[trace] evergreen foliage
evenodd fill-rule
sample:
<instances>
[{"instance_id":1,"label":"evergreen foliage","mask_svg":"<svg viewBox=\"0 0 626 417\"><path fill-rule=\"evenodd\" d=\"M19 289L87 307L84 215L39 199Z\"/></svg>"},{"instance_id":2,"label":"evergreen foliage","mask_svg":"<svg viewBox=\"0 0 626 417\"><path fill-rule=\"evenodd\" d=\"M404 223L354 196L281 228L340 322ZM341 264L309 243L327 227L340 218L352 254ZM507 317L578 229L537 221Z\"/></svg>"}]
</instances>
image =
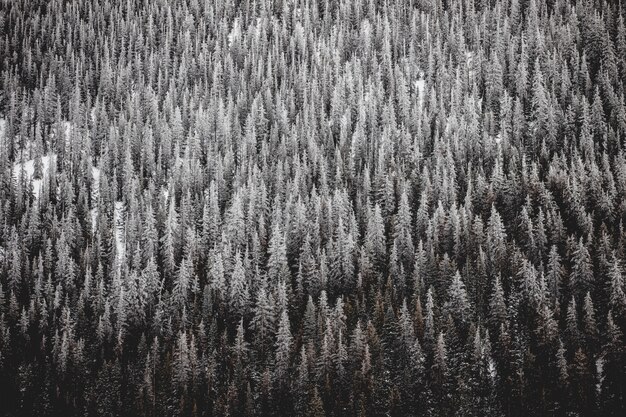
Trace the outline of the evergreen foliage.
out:
<instances>
[{"instance_id":1,"label":"evergreen foliage","mask_svg":"<svg viewBox=\"0 0 626 417\"><path fill-rule=\"evenodd\" d=\"M626 90L626 3L603 0L174 0L170 1L0 0L0 415L7 416L485 416L621 416L626 414Z\"/></svg>"}]
</instances>

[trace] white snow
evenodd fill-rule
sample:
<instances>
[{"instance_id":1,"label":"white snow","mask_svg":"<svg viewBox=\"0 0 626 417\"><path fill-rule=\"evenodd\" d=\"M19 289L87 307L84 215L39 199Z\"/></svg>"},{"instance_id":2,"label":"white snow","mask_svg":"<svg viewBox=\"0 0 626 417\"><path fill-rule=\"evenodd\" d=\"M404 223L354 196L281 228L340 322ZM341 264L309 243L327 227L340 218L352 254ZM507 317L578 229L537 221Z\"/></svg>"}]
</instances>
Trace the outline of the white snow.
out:
<instances>
[{"instance_id":1,"label":"white snow","mask_svg":"<svg viewBox=\"0 0 626 417\"><path fill-rule=\"evenodd\" d=\"M98 168L94 166L92 168L92 175L93 179L92 186L92 198L96 201L99 195L99 188L100 176L101 172L99 168Z\"/></svg>"},{"instance_id":2,"label":"white snow","mask_svg":"<svg viewBox=\"0 0 626 417\"><path fill-rule=\"evenodd\" d=\"M474 76L473 61L474 56L473 51L468 51L465 53L466 61L466 65L468 69L468 76L470 80L472 80Z\"/></svg>"},{"instance_id":3,"label":"white snow","mask_svg":"<svg viewBox=\"0 0 626 417\"><path fill-rule=\"evenodd\" d=\"M66 146L70 146L70 142L71 132L72 126L70 122L66 121L65 123L64 121L64 129Z\"/></svg>"},{"instance_id":4,"label":"white snow","mask_svg":"<svg viewBox=\"0 0 626 417\"><path fill-rule=\"evenodd\" d=\"M116 201L114 205L114 223L113 225L115 237L116 253L116 266L121 269L121 265L126 255L125 226L124 214L125 210L125 204L121 201ZM92 183L92 208L91 212L92 230L95 230L99 211L98 203L99 205L99 186L101 174L100 168L93 166L92 171L93 182Z\"/></svg>"},{"instance_id":5,"label":"white snow","mask_svg":"<svg viewBox=\"0 0 626 417\"><path fill-rule=\"evenodd\" d=\"M493 360L489 360L488 363L488 371L490 376L492 380L495 380L497 375L496 372L495 362Z\"/></svg>"},{"instance_id":6,"label":"white snow","mask_svg":"<svg viewBox=\"0 0 626 417\"><path fill-rule=\"evenodd\" d=\"M415 85L417 89L420 96L424 95L423 94L424 89L425 85L425 81L424 79L420 79L415 82Z\"/></svg>"},{"instance_id":7,"label":"white snow","mask_svg":"<svg viewBox=\"0 0 626 417\"><path fill-rule=\"evenodd\" d=\"M98 212L96 208L92 208L90 212L91 213L92 231L92 232L95 231L97 220L97 218Z\"/></svg>"},{"instance_id":8,"label":"white snow","mask_svg":"<svg viewBox=\"0 0 626 417\"><path fill-rule=\"evenodd\" d=\"M421 79L416 81L415 82L415 88L417 89L419 98L420 107L422 107L424 100L424 99L425 80Z\"/></svg>"},{"instance_id":9,"label":"white snow","mask_svg":"<svg viewBox=\"0 0 626 417\"><path fill-rule=\"evenodd\" d=\"M228 35L228 42L229 48L232 48L234 40L238 40L241 38L241 34L240 21L237 17L234 21L232 29Z\"/></svg>"},{"instance_id":10,"label":"white snow","mask_svg":"<svg viewBox=\"0 0 626 417\"><path fill-rule=\"evenodd\" d=\"M55 163L57 154L42 155L42 168L43 174L42 179L33 179L34 171L34 164L35 160L33 159L28 160L21 163L16 163L13 168L13 177L16 182L19 178L20 172L23 165L28 181L32 181L33 187L33 192L35 199L39 198L43 184L43 180L46 179L49 174L50 162ZM72 127L70 122L67 121L63 123L63 132L67 145L69 145L71 135ZM0 136L2 136L4 132L6 122L4 119L0 119ZM94 176L96 175L95 170L98 170L98 178L99 176L99 169L94 168Z\"/></svg>"},{"instance_id":11,"label":"white snow","mask_svg":"<svg viewBox=\"0 0 626 417\"><path fill-rule=\"evenodd\" d=\"M33 179L35 160L31 159L24 162L15 164L13 168L13 177L16 182L18 181L23 167L24 171L23 171L28 181L32 181L34 198L37 199L40 195L44 179L48 177L49 173L50 163L52 160L53 164L56 160L56 154L42 156L42 171L43 177L40 179Z\"/></svg>"},{"instance_id":12,"label":"white snow","mask_svg":"<svg viewBox=\"0 0 626 417\"><path fill-rule=\"evenodd\" d=\"M115 237L117 258L117 262L118 266L121 266L121 262L125 257L125 252L126 248L124 232L125 227L124 222L124 203L120 201L116 201L114 209L114 217Z\"/></svg>"},{"instance_id":13,"label":"white snow","mask_svg":"<svg viewBox=\"0 0 626 417\"><path fill-rule=\"evenodd\" d=\"M91 212L92 226L92 230L95 230L96 226L98 212L97 205L99 194L99 188L100 176L101 172L99 168L95 167L92 167L92 175L93 179L92 184L92 208Z\"/></svg>"},{"instance_id":14,"label":"white snow","mask_svg":"<svg viewBox=\"0 0 626 417\"><path fill-rule=\"evenodd\" d=\"M40 179L33 179L35 160L31 159L24 162L15 164L13 168L13 180L17 183L23 166L27 181L32 181L34 198L38 199L41 193L44 181L49 176L50 162L55 163L57 155L55 154L42 156L42 169L43 177ZM92 186L92 203L94 208L91 211L92 229L95 229L98 214L97 203L99 195L99 186L101 171L99 168L94 166L92 169L92 175L93 179Z\"/></svg>"}]
</instances>

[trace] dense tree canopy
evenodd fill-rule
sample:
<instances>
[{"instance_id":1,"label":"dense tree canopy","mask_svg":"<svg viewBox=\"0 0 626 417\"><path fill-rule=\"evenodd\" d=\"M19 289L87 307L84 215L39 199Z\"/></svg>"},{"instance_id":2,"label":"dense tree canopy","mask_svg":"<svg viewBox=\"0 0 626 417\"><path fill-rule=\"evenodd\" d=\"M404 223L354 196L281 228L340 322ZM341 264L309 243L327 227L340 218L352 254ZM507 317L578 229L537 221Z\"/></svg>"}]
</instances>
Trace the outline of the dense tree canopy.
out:
<instances>
[{"instance_id":1,"label":"dense tree canopy","mask_svg":"<svg viewBox=\"0 0 626 417\"><path fill-rule=\"evenodd\" d=\"M625 5L609 0L130 0L124 1L0 0L0 415L253 416L624 415L626 404L626 48Z\"/></svg>"}]
</instances>

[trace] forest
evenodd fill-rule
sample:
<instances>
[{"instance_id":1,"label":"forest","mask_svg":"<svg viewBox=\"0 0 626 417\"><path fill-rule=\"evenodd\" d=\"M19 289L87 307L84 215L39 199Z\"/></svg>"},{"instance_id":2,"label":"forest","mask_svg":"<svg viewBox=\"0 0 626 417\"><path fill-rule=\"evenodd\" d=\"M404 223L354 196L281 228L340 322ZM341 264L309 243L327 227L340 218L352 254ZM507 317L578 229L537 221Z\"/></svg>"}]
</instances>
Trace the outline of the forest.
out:
<instances>
[{"instance_id":1,"label":"forest","mask_svg":"<svg viewBox=\"0 0 626 417\"><path fill-rule=\"evenodd\" d=\"M601 0L0 0L0 416L386 417L417 416L626 416L626 1Z\"/></svg>"}]
</instances>

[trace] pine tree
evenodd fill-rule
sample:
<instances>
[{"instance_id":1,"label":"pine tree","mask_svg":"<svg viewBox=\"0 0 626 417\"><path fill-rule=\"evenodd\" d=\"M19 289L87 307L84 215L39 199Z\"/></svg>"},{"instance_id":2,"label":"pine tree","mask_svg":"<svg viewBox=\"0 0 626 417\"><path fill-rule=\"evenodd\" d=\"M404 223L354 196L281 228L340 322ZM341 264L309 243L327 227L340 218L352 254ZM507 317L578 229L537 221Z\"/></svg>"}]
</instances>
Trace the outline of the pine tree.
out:
<instances>
[{"instance_id":1,"label":"pine tree","mask_svg":"<svg viewBox=\"0 0 626 417\"><path fill-rule=\"evenodd\" d=\"M245 339L245 333L243 322L243 318L241 318L237 327L235 339L233 345L233 352L235 367L235 380L240 383L244 381L245 376L244 374L248 361L248 355L249 347L247 342Z\"/></svg>"},{"instance_id":2,"label":"pine tree","mask_svg":"<svg viewBox=\"0 0 626 417\"><path fill-rule=\"evenodd\" d=\"M229 283L229 302L231 310L237 319L247 314L249 306L249 286L246 277L241 256L238 252L235 254L234 267Z\"/></svg>"},{"instance_id":3,"label":"pine tree","mask_svg":"<svg viewBox=\"0 0 626 417\"><path fill-rule=\"evenodd\" d=\"M410 272L413 265L413 258L415 250L411 233L412 229L412 218L409 206L408 198L406 190L403 190L400 199L398 211L396 215L395 228L395 243L398 248L398 254L399 260L405 271Z\"/></svg>"},{"instance_id":4,"label":"pine tree","mask_svg":"<svg viewBox=\"0 0 626 417\"><path fill-rule=\"evenodd\" d=\"M295 387L295 392L296 398L294 402L294 410L297 416L304 416L307 408L309 395L311 395L310 390L309 360L304 346L302 346L300 352L300 356Z\"/></svg>"},{"instance_id":5,"label":"pine tree","mask_svg":"<svg viewBox=\"0 0 626 417\"><path fill-rule=\"evenodd\" d=\"M570 349L574 350L578 348L580 343L580 334L579 329L576 302L573 296L567 308L566 317L566 324L565 335L567 344Z\"/></svg>"},{"instance_id":6,"label":"pine tree","mask_svg":"<svg viewBox=\"0 0 626 417\"><path fill-rule=\"evenodd\" d=\"M368 255L370 258L377 272L381 273L384 269L386 248L386 240L384 230L384 226L380 206L377 204L374 208L372 213L368 217L367 229L365 237L365 243Z\"/></svg>"},{"instance_id":7,"label":"pine tree","mask_svg":"<svg viewBox=\"0 0 626 417\"><path fill-rule=\"evenodd\" d=\"M613 252L611 265L608 278L610 287L609 290L609 306L614 313L622 322L626 322L626 295L624 292L624 280L622 271L619 262L614 253Z\"/></svg>"},{"instance_id":8,"label":"pine tree","mask_svg":"<svg viewBox=\"0 0 626 417\"><path fill-rule=\"evenodd\" d=\"M450 404L451 399L450 394L449 370L447 362L448 358L444 333L439 333L433 353L433 360L430 371L433 394L436 399L436 403L437 409L445 410Z\"/></svg>"},{"instance_id":9,"label":"pine tree","mask_svg":"<svg viewBox=\"0 0 626 417\"><path fill-rule=\"evenodd\" d=\"M489 305L489 323L493 329L497 332L502 324L506 324L507 314L507 307L505 301L504 293L500 281L500 277L496 277L494 284L494 288L491 297Z\"/></svg>"},{"instance_id":10,"label":"pine tree","mask_svg":"<svg viewBox=\"0 0 626 417\"><path fill-rule=\"evenodd\" d=\"M309 403L308 411L307 415L311 417L325 417L326 414L324 410L324 405L319 393L317 387L313 389L313 394Z\"/></svg>"},{"instance_id":11,"label":"pine tree","mask_svg":"<svg viewBox=\"0 0 626 417\"><path fill-rule=\"evenodd\" d=\"M561 259L557 249L556 245L552 245L548 258L548 262L547 269L548 269L546 278L548 287L551 297L555 300L559 300L561 292L562 287L563 273L563 269L561 265Z\"/></svg>"},{"instance_id":12,"label":"pine tree","mask_svg":"<svg viewBox=\"0 0 626 417\"><path fill-rule=\"evenodd\" d=\"M600 409L603 414L608 416L619 415L621 409L623 405L624 393L624 383L622 377L624 373L624 362L623 333L616 325L611 311L608 312L606 326L606 340L603 346L602 351L604 360L602 368L603 374L601 389L601 405Z\"/></svg>"},{"instance_id":13,"label":"pine tree","mask_svg":"<svg viewBox=\"0 0 626 417\"><path fill-rule=\"evenodd\" d=\"M434 346L435 338L435 327L434 306L434 302L431 288L430 287L426 295L426 310L424 318L424 342L426 347L431 348Z\"/></svg>"},{"instance_id":14,"label":"pine tree","mask_svg":"<svg viewBox=\"0 0 626 417\"><path fill-rule=\"evenodd\" d=\"M595 318L595 311L591 296L588 291L584 299L583 310L583 323L582 327L585 338L587 348L594 352L596 351L598 342L598 330Z\"/></svg>"},{"instance_id":15,"label":"pine tree","mask_svg":"<svg viewBox=\"0 0 626 417\"><path fill-rule=\"evenodd\" d=\"M444 311L452 316L458 324L464 326L471 319L471 307L467 295L464 284L461 278L460 274L457 269L448 290L448 295L446 303L444 305Z\"/></svg>"},{"instance_id":16,"label":"pine tree","mask_svg":"<svg viewBox=\"0 0 626 417\"><path fill-rule=\"evenodd\" d=\"M575 352L573 360L570 366L571 384L572 399L575 405L574 410L582 414L592 413L594 408L593 406L595 402L594 381L587 356L580 347Z\"/></svg>"},{"instance_id":17,"label":"pine tree","mask_svg":"<svg viewBox=\"0 0 626 417\"><path fill-rule=\"evenodd\" d=\"M257 293L254 309L254 315L251 324L252 329L254 330L256 345L263 354L268 348L269 344L274 332L274 309L270 302L264 287L261 287Z\"/></svg>"},{"instance_id":18,"label":"pine tree","mask_svg":"<svg viewBox=\"0 0 626 417\"><path fill-rule=\"evenodd\" d=\"M228 212L227 211L225 224L226 234L229 238L235 250L239 250L243 251L246 244L246 239L245 220L243 210L242 196L237 192L234 196Z\"/></svg>"},{"instance_id":19,"label":"pine tree","mask_svg":"<svg viewBox=\"0 0 626 417\"><path fill-rule=\"evenodd\" d=\"M586 246L580 238L576 248L572 254L572 267L569 279L570 279L570 290L572 294L579 295L583 294L592 289L592 286L594 281L591 263L591 258Z\"/></svg>"},{"instance_id":20,"label":"pine tree","mask_svg":"<svg viewBox=\"0 0 626 417\"><path fill-rule=\"evenodd\" d=\"M191 268L187 259L183 259L180 264L178 269L178 273L172 287L172 296L174 301L179 307L181 309L186 306L187 300L192 283Z\"/></svg>"},{"instance_id":21,"label":"pine tree","mask_svg":"<svg viewBox=\"0 0 626 417\"><path fill-rule=\"evenodd\" d=\"M289 318L286 311L283 311L279 321L276 341L276 345L274 369L274 377L278 385L283 387L286 382L290 366L290 360L292 345L292 336L290 328Z\"/></svg>"},{"instance_id":22,"label":"pine tree","mask_svg":"<svg viewBox=\"0 0 626 417\"><path fill-rule=\"evenodd\" d=\"M489 219L487 231L487 242L489 242L488 251L490 265L494 267L494 271L497 271L498 269L503 263L504 258L506 254L506 234L502 220L500 215L494 206L491 207L491 215Z\"/></svg>"},{"instance_id":23,"label":"pine tree","mask_svg":"<svg viewBox=\"0 0 626 417\"><path fill-rule=\"evenodd\" d=\"M536 136L538 141L546 137L547 127L548 122L547 118L550 106L548 96L545 87L543 73L540 64L539 57L536 58L534 66L532 85L532 119L533 123L532 128L533 136ZM537 148L537 143L535 143L533 148Z\"/></svg>"},{"instance_id":24,"label":"pine tree","mask_svg":"<svg viewBox=\"0 0 626 417\"><path fill-rule=\"evenodd\" d=\"M178 231L178 214L175 208L175 201L173 196L172 196L169 203L169 208L167 218L165 224L165 230L161 240L161 259L163 259L165 273L171 276L173 275L176 268L176 258L177 242L176 238Z\"/></svg>"},{"instance_id":25,"label":"pine tree","mask_svg":"<svg viewBox=\"0 0 626 417\"><path fill-rule=\"evenodd\" d=\"M267 276L268 282L274 284L281 281L285 282L290 280L290 273L287 259L285 239L284 234L279 226L280 225L275 225L272 231L268 249L269 257L267 267Z\"/></svg>"}]
</instances>

